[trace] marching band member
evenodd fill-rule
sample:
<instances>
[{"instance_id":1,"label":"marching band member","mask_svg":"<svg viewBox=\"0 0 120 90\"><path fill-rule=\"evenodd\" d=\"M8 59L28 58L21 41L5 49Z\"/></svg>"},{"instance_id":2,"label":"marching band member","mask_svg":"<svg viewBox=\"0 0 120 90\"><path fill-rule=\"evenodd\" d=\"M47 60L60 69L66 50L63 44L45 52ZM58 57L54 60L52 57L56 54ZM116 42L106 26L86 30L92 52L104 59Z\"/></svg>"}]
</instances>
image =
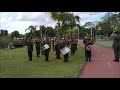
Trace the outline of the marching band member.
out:
<instances>
[{"instance_id":1,"label":"marching band member","mask_svg":"<svg viewBox=\"0 0 120 90\"><path fill-rule=\"evenodd\" d=\"M50 48L49 43L46 39L43 43L44 45L44 49L45 61L49 61L49 56Z\"/></svg>"},{"instance_id":2,"label":"marching band member","mask_svg":"<svg viewBox=\"0 0 120 90\"><path fill-rule=\"evenodd\" d=\"M40 57L40 40L38 38L35 42L36 52L36 56L39 57Z\"/></svg>"},{"instance_id":3,"label":"marching band member","mask_svg":"<svg viewBox=\"0 0 120 90\"><path fill-rule=\"evenodd\" d=\"M69 55L69 51L70 51L68 47L69 47L69 43L68 42L67 43L65 39L63 42L63 46L66 53L64 55L64 62L68 62Z\"/></svg>"},{"instance_id":4,"label":"marching band member","mask_svg":"<svg viewBox=\"0 0 120 90\"><path fill-rule=\"evenodd\" d=\"M32 61L32 58L33 54L32 56L33 48L33 41L30 39L26 42L28 54L29 60L27 61Z\"/></svg>"}]
</instances>

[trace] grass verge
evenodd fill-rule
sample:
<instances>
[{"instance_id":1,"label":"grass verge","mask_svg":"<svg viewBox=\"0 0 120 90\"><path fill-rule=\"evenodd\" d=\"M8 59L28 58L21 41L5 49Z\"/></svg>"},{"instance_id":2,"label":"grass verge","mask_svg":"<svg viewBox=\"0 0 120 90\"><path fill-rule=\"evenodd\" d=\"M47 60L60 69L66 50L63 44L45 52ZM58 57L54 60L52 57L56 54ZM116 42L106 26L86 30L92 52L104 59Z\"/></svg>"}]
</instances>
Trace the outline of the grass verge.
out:
<instances>
[{"instance_id":1,"label":"grass verge","mask_svg":"<svg viewBox=\"0 0 120 90\"><path fill-rule=\"evenodd\" d=\"M70 53L69 56L69 62L63 62L63 55L61 55L61 59L57 60L56 58L55 60L55 52L52 51L52 48L50 54L49 62L45 62L44 59L45 59L44 56L40 55L40 58L36 58L36 53L34 48L33 55L33 61L28 61L27 53L27 49L26 47L14 49L10 50L12 51L6 50L0 50L0 78L74 78L76 73L77 72L83 67L85 62L84 59L84 52L83 48L82 48L78 46L78 49L75 55L76 56L70 56ZM10 60L10 52L12 57Z\"/></svg>"}]
</instances>

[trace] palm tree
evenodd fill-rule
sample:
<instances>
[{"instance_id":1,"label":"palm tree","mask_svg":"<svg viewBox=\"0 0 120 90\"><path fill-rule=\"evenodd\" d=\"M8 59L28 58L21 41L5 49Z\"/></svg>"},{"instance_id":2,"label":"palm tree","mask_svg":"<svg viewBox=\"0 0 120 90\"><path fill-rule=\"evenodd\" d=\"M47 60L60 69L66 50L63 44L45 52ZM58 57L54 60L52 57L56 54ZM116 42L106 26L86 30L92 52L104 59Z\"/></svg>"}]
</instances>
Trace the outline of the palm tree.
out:
<instances>
[{"instance_id":1,"label":"palm tree","mask_svg":"<svg viewBox=\"0 0 120 90\"><path fill-rule=\"evenodd\" d=\"M25 31L29 30L30 32L29 40L30 39L31 39L35 37L36 26L29 26Z\"/></svg>"},{"instance_id":2,"label":"palm tree","mask_svg":"<svg viewBox=\"0 0 120 90\"><path fill-rule=\"evenodd\" d=\"M75 16L76 22L78 22L79 24L77 24L78 30L78 40L79 38L79 34L80 30L80 22L81 18L79 16Z\"/></svg>"},{"instance_id":3,"label":"palm tree","mask_svg":"<svg viewBox=\"0 0 120 90\"><path fill-rule=\"evenodd\" d=\"M71 18L73 19L69 22L68 26L69 25L71 29L71 36L73 36L72 33L73 33L72 29L78 27L78 39L79 37L80 24L77 24L77 22L80 22L80 17L78 16L74 16L74 18Z\"/></svg>"},{"instance_id":4,"label":"palm tree","mask_svg":"<svg viewBox=\"0 0 120 90\"><path fill-rule=\"evenodd\" d=\"M58 30L57 34L58 38L60 33L61 28L64 29L61 27L66 26L67 26L68 22L72 20L73 20L74 16L73 13L65 12L50 12L49 14L53 20L57 21L57 30Z\"/></svg>"}]
</instances>

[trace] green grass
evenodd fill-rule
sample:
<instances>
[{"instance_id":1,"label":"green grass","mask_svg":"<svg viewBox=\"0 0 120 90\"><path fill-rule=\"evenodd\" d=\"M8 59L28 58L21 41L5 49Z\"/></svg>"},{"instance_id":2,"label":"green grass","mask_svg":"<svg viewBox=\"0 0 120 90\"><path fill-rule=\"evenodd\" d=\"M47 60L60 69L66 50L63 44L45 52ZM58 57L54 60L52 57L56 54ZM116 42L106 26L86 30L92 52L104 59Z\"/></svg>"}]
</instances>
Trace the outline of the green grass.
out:
<instances>
[{"instance_id":1,"label":"green grass","mask_svg":"<svg viewBox=\"0 0 120 90\"><path fill-rule=\"evenodd\" d=\"M35 49L34 48L33 55L33 61L28 61L27 52L27 48L25 47L22 48L14 49L11 50L12 59L10 59L9 52L9 50L0 51L0 78L74 78L74 76L83 66L85 62L84 59L84 50L82 48L78 47L78 49L75 55L76 56L70 56L70 53L69 56L69 62L63 62L63 55L61 55L62 59L58 60L55 59L55 51L54 53L51 49L49 62L45 62L44 59L45 59L44 56L39 57L41 58L36 58L35 51Z\"/></svg>"}]
</instances>

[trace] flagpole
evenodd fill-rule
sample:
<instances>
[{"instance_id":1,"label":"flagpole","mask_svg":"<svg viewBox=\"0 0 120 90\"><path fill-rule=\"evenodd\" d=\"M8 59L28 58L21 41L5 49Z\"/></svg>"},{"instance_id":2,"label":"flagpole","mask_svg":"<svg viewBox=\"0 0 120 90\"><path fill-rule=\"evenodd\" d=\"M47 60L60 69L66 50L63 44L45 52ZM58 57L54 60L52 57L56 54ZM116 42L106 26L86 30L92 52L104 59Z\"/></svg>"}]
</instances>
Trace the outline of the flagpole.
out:
<instances>
[{"instance_id":1,"label":"flagpole","mask_svg":"<svg viewBox=\"0 0 120 90\"><path fill-rule=\"evenodd\" d=\"M2 50L0 50L0 57L1 55L0 60L0 73L2 70Z\"/></svg>"},{"instance_id":2,"label":"flagpole","mask_svg":"<svg viewBox=\"0 0 120 90\"><path fill-rule=\"evenodd\" d=\"M11 56L10 45L8 44L9 53L10 57L10 61L11 60Z\"/></svg>"}]
</instances>

